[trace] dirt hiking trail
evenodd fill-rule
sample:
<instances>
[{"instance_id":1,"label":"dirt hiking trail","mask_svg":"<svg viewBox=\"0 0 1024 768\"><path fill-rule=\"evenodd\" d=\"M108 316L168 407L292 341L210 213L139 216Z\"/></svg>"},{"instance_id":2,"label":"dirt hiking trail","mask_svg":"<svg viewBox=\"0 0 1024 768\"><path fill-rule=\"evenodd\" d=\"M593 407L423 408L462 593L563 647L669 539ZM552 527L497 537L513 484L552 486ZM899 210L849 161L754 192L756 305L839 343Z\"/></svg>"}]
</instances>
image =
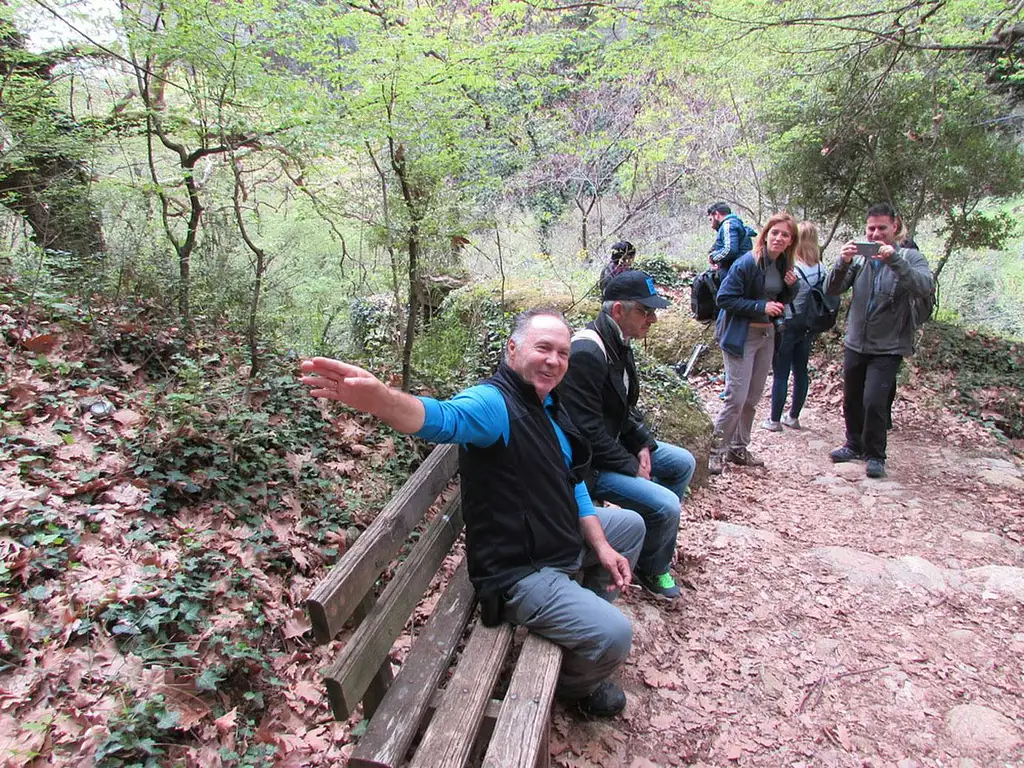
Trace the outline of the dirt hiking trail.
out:
<instances>
[{"instance_id":1,"label":"dirt hiking trail","mask_svg":"<svg viewBox=\"0 0 1024 768\"><path fill-rule=\"evenodd\" d=\"M688 500L679 539L679 574L691 587L671 609L631 591L622 604L635 626L633 654L620 674L629 702L624 718L610 723L585 723L556 708L553 737L554 763L561 766L872 766L973 768L1024 765L1024 524L1024 469L982 428L910 401L915 392L901 393L889 442L888 479L867 480L862 462L832 465L827 452L844 441L836 390L818 383L801 417L804 429L773 433L757 428L768 405L759 408L751 451L767 461L766 469L729 467ZM703 386L701 393L711 409L718 408L717 391Z\"/></svg>"}]
</instances>

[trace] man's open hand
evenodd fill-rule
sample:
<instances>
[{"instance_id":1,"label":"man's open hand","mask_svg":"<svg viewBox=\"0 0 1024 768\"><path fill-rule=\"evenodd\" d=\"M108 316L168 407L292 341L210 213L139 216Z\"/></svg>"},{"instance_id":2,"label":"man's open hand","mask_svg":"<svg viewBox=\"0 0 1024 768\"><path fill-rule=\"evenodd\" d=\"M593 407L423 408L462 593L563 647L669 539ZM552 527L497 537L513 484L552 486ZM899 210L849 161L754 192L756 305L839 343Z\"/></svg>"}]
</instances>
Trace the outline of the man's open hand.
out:
<instances>
[{"instance_id":1,"label":"man's open hand","mask_svg":"<svg viewBox=\"0 0 1024 768\"><path fill-rule=\"evenodd\" d=\"M357 366L327 358L317 357L302 362L301 369L304 375L301 379L302 383L310 388L310 394L315 397L321 397L339 401L359 410L374 413L387 395L387 386L372 374Z\"/></svg>"}]
</instances>

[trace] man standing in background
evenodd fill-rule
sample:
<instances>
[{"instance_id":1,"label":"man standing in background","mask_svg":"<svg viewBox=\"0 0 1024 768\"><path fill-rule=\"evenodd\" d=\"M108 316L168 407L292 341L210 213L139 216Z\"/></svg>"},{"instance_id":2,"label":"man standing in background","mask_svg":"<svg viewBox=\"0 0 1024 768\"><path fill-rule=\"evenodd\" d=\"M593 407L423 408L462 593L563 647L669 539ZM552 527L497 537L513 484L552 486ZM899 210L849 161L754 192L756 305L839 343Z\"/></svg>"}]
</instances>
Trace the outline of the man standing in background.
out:
<instances>
[{"instance_id":1,"label":"man standing in background","mask_svg":"<svg viewBox=\"0 0 1024 768\"><path fill-rule=\"evenodd\" d=\"M916 325L914 303L928 299L933 291L933 281L927 259L916 249L894 245L901 222L892 206L883 202L872 206L867 211L866 242L850 241L843 246L840 257L826 278L825 289L828 295L839 295L852 287L853 293L844 340L844 411L846 438L844 445L832 451L829 455L834 463L865 459L867 478L885 478L887 434L891 397L895 390L897 373L903 357L913 353L913 338Z\"/></svg>"},{"instance_id":2,"label":"man standing in background","mask_svg":"<svg viewBox=\"0 0 1024 768\"><path fill-rule=\"evenodd\" d=\"M716 232L716 237L709 254L709 261L712 267L718 270L722 278L735 261L742 255L752 250L754 234L737 215L732 213L730 206L724 202L717 202L710 205L707 209L709 223Z\"/></svg>"}]
</instances>

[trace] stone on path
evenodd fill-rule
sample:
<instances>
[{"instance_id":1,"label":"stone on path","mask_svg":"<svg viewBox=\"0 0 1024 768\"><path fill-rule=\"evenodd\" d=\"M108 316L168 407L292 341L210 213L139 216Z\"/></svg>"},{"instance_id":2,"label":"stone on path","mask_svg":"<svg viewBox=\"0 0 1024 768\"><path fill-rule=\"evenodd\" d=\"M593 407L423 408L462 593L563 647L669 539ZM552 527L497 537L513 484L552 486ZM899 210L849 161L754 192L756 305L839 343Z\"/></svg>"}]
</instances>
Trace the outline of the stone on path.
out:
<instances>
[{"instance_id":1,"label":"stone on path","mask_svg":"<svg viewBox=\"0 0 1024 768\"><path fill-rule=\"evenodd\" d=\"M1009 545L1007 541L997 534L980 531L966 531L961 534L961 539L965 542L980 546L1003 547Z\"/></svg>"},{"instance_id":2,"label":"stone on path","mask_svg":"<svg viewBox=\"0 0 1024 768\"><path fill-rule=\"evenodd\" d=\"M1024 568L993 565L969 569L963 573L972 582L984 581L984 589L983 598L994 599L1003 596L1012 596L1024 603Z\"/></svg>"},{"instance_id":3,"label":"stone on path","mask_svg":"<svg viewBox=\"0 0 1024 768\"><path fill-rule=\"evenodd\" d=\"M718 535L711 546L720 549L727 545L729 539L755 539L765 542L778 544L782 542L779 536L771 532L747 526L721 522L717 522L715 529Z\"/></svg>"},{"instance_id":4,"label":"stone on path","mask_svg":"<svg viewBox=\"0 0 1024 768\"><path fill-rule=\"evenodd\" d=\"M894 561L890 561L887 566L890 574L897 582L904 584L917 584L932 591L944 591L951 582L955 584L959 579L957 574L946 569L936 566L924 558L916 556L905 556Z\"/></svg>"},{"instance_id":5,"label":"stone on path","mask_svg":"<svg viewBox=\"0 0 1024 768\"><path fill-rule=\"evenodd\" d=\"M847 462L833 465L832 470L834 474L850 481L859 481L866 477L866 471L864 463L860 462Z\"/></svg>"},{"instance_id":6,"label":"stone on path","mask_svg":"<svg viewBox=\"0 0 1024 768\"><path fill-rule=\"evenodd\" d=\"M846 547L826 547L812 550L811 554L824 561L856 583L865 584L877 584L889 580L904 586L920 586L932 591L941 592L952 586L957 586L960 581L960 573L936 566L924 558L916 556L906 556L895 559L889 559Z\"/></svg>"},{"instance_id":7,"label":"stone on path","mask_svg":"<svg viewBox=\"0 0 1024 768\"><path fill-rule=\"evenodd\" d=\"M848 577L854 582L864 584L878 584L887 576L886 559L881 557L850 548L833 546L814 549L811 553Z\"/></svg>"},{"instance_id":8,"label":"stone on path","mask_svg":"<svg viewBox=\"0 0 1024 768\"><path fill-rule=\"evenodd\" d=\"M982 750L997 750L1001 751L1013 749L1022 743L1021 735L1011 720L993 709L978 704L967 704L954 707L947 713L946 724L954 742L965 752L974 752Z\"/></svg>"}]
</instances>

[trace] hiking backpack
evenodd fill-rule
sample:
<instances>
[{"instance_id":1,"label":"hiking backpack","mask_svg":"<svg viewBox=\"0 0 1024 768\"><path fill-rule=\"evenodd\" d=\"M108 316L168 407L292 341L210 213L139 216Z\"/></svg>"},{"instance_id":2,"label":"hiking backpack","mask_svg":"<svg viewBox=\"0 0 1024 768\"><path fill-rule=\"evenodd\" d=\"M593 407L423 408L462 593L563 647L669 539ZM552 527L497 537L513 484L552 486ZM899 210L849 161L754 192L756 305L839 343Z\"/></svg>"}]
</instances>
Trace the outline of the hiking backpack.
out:
<instances>
[{"instance_id":1,"label":"hiking backpack","mask_svg":"<svg viewBox=\"0 0 1024 768\"><path fill-rule=\"evenodd\" d=\"M925 323L932 319L937 302L934 283L932 289L926 296L911 296L911 320L914 331L918 329Z\"/></svg>"},{"instance_id":2,"label":"hiking backpack","mask_svg":"<svg viewBox=\"0 0 1024 768\"><path fill-rule=\"evenodd\" d=\"M821 275L817 283L812 285L802 270L794 268L798 275L808 285L809 289L804 306L803 312L795 315L791 320L787 321L787 326L793 330L804 330L811 333L820 333L833 328L837 320L840 303L840 296L827 296L823 289L825 277Z\"/></svg>"},{"instance_id":3,"label":"hiking backpack","mask_svg":"<svg viewBox=\"0 0 1024 768\"><path fill-rule=\"evenodd\" d=\"M691 312L694 319L704 322L713 320L717 313L716 296L721 284L720 269L709 269L695 277L691 286Z\"/></svg>"}]
</instances>

